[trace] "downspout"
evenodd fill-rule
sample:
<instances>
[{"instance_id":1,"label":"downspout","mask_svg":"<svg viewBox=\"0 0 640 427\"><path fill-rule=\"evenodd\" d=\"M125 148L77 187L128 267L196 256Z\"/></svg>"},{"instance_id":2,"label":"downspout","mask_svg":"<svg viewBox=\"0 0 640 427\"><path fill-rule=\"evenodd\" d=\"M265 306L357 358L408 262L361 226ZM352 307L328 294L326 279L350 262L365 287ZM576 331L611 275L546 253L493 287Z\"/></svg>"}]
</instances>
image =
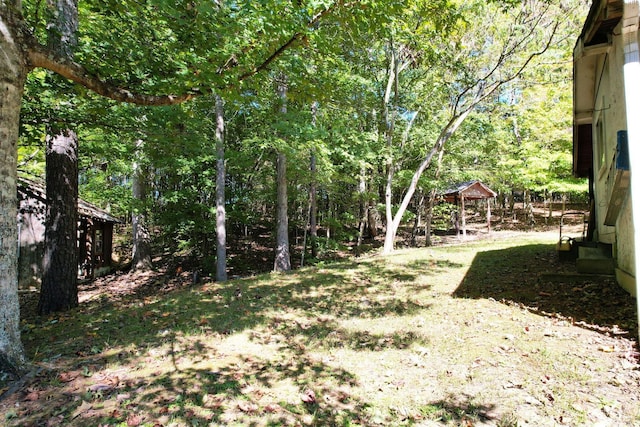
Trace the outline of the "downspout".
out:
<instances>
[{"instance_id":1,"label":"downspout","mask_svg":"<svg viewBox=\"0 0 640 427\"><path fill-rule=\"evenodd\" d=\"M631 178L631 198L634 229L635 269L636 285L636 296L638 319L640 323L640 288L639 284L640 268L640 170L636 174L633 166L640 165L640 122L638 118L640 114L640 58L638 44L638 16L639 9L638 0L624 0L624 7L622 25L622 31L624 47L624 66L623 70L627 123L628 144L630 160Z\"/></svg>"}]
</instances>

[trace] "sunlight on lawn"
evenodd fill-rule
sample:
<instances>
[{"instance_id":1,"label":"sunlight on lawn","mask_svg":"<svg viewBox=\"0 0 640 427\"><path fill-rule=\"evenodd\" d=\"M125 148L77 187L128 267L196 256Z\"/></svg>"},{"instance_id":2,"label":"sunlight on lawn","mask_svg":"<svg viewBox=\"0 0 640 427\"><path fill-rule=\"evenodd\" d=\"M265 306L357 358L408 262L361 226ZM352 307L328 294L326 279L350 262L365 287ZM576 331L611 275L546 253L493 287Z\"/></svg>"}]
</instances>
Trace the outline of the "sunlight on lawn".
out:
<instances>
[{"instance_id":1,"label":"sunlight on lawn","mask_svg":"<svg viewBox=\"0 0 640 427\"><path fill-rule=\"evenodd\" d=\"M436 248L401 251L387 258L374 257L283 274L273 274L221 283L208 283L159 297L113 305L106 300L83 306L76 312L24 326L24 342L41 371L37 391L50 397L36 409L26 404L6 420L11 425L56 421L66 425L168 425L406 425L431 422L454 425L464 422L515 425L518 419L533 417L542 420L572 419L575 424L588 423L594 402L582 399L598 385L593 372L610 368L606 361L570 359L569 354L577 355L573 341L581 336L569 322L542 316L511 303L489 298L453 298L464 283L499 280L503 267L499 258L487 261L486 271L468 271L479 251L501 255L501 251L526 244L536 251L524 256L537 257L550 250L555 235ZM618 407L620 419L632 420L634 415L630 409ZM580 390L565 389L570 382ZM586 339L597 340L599 333Z\"/></svg>"}]
</instances>

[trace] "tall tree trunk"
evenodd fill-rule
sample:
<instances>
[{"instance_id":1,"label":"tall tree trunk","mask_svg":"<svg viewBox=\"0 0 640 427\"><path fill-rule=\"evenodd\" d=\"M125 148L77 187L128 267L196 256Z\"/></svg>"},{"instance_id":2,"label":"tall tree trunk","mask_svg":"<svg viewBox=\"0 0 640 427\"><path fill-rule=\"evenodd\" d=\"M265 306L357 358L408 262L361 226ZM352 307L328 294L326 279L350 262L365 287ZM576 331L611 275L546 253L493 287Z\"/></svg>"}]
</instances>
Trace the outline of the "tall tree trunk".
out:
<instances>
[{"instance_id":1,"label":"tall tree trunk","mask_svg":"<svg viewBox=\"0 0 640 427\"><path fill-rule=\"evenodd\" d=\"M20 40L17 34L0 33L0 94L0 160L0 232L0 371L9 372L19 375L26 369L26 361L20 337L20 318L18 292L17 254L17 148L21 102L27 70L18 44ZM10 29L13 16L18 11L3 1L0 5L0 28Z\"/></svg>"},{"instance_id":2,"label":"tall tree trunk","mask_svg":"<svg viewBox=\"0 0 640 427\"><path fill-rule=\"evenodd\" d=\"M358 235L356 245L356 256L360 256L362 242L366 223L367 223L368 211L368 201L366 197L366 168L363 162L361 165L358 189L359 213L359 218Z\"/></svg>"},{"instance_id":3,"label":"tall tree trunk","mask_svg":"<svg viewBox=\"0 0 640 427\"><path fill-rule=\"evenodd\" d=\"M392 186L394 174L393 146L393 136L395 128L395 122L397 115L396 105L398 96L398 76L399 68L394 47L391 45L391 59L389 67L387 87L384 98L383 118L385 123L386 154L386 178L384 198L385 203L386 230L383 251L386 254L393 252L397 229L393 228L392 197ZM390 112L389 104L391 97L392 89L394 94L394 103Z\"/></svg>"},{"instance_id":4,"label":"tall tree trunk","mask_svg":"<svg viewBox=\"0 0 640 427\"><path fill-rule=\"evenodd\" d=\"M76 133L68 129L57 132L47 140L46 173L47 210L45 225L45 241L42 283L38 308L38 314L46 314L57 311L66 311L78 305L77 281L77 271L78 267L77 256L77 200L78 196L77 139Z\"/></svg>"},{"instance_id":5,"label":"tall tree trunk","mask_svg":"<svg viewBox=\"0 0 640 427\"><path fill-rule=\"evenodd\" d=\"M47 212L45 226L45 240L42 283L38 308L38 314L46 314L56 311L65 311L78 305L77 275L78 265L77 232L78 164L78 140L75 130L59 128L55 125L48 131L46 156L46 188ZM77 0L57 0L52 12L52 20L49 27L49 44L52 50L69 59L73 59L73 52L76 45L76 35L78 23L78 15Z\"/></svg>"},{"instance_id":6,"label":"tall tree trunk","mask_svg":"<svg viewBox=\"0 0 640 427\"><path fill-rule=\"evenodd\" d=\"M150 235L146 221L147 183L147 178L144 167L137 160L133 165L132 194L135 205L132 214L132 236L133 240L132 251L132 270L138 270L143 271L152 269L152 259ZM140 139L136 144L136 155L139 159L142 155L142 149L143 143Z\"/></svg>"},{"instance_id":7,"label":"tall tree trunk","mask_svg":"<svg viewBox=\"0 0 640 427\"><path fill-rule=\"evenodd\" d=\"M277 223L276 234L276 245L274 265L274 271L278 272L282 272L291 270L291 266L288 231L288 202L287 189L286 166L286 155L280 150L277 155L277 206L276 219ZM287 85L283 77L278 86L279 96L282 102L281 109L282 115L286 114L287 110L286 97L287 99Z\"/></svg>"},{"instance_id":8,"label":"tall tree trunk","mask_svg":"<svg viewBox=\"0 0 640 427\"><path fill-rule=\"evenodd\" d=\"M310 234L311 256L316 259L317 255L317 161L315 152L313 150L310 157L311 184L310 185L310 205L309 220ZM314 102L312 105L312 126L316 126L318 103Z\"/></svg>"},{"instance_id":9,"label":"tall tree trunk","mask_svg":"<svg viewBox=\"0 0 640 427\"><path fill-rule=\"evenodd\" d=\"M227 280L226 247L226 220L225 197L225 183L226 179L225 162L224 131L224 101L218 94L216 98L216 281L223 282Z\"/></svg>"},{"instance_id":10,"label":"tall tree trunk","mask_svg":"<svg viewBox=\"0 0 640 427\"><path fill-rule=\"evenodd\" d=\"M286 170L286 155L280 152L277 156L277 219L276 242L276 249L274 265L274 271L282 272L291 270L291 266L289 246L288 229L287 187Z\"/></svg>"}]
</instances>

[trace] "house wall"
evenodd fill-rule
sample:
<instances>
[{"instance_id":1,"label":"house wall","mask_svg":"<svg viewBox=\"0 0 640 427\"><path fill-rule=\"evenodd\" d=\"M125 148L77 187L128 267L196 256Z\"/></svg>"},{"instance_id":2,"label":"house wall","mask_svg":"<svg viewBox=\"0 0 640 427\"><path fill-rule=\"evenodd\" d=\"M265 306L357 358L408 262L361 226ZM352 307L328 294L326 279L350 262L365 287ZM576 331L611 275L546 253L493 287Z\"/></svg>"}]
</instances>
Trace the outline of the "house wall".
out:
<instances>
[{"instance_id":1,"label":"house wall","mask_svg":"<svg viewBox=\"0 0 640 427\"><path fill-rule=\"evenodd\" d=\"M626 197L614 226L604 225L605 219L613 191L616 171L615 166L618 131L627 129L623 71L624 57L620 23L613 32L612 45L608 53L601 55L597 62L595 96L593 119L593 154L595 202L597 227L595 237L599 242L611 244L620 277L635 276L634 239L630 192Z\"/></svg>"}]
</instances>

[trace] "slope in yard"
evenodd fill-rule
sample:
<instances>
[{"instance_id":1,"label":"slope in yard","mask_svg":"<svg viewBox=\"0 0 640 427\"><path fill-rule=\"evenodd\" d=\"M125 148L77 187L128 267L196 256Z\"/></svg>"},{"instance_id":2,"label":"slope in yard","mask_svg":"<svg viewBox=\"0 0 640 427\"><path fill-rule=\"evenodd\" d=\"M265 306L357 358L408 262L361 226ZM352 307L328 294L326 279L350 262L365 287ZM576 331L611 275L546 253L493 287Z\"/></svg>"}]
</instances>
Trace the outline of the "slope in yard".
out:
<instances>
[{"instance_id":1,"label":"slope in yard","mask_svg":"<svg viewBox=\"0 0 640 427\"><path fill-rule=\"evenodd\" d=\"M521 233L515 237L442 247L401 251L387 258L375 257L304 269L285 275L265 275L218 284L185 285L152 275L112 277L112 289L122 289L114 282L129 283L129 294L86 292L81 309L51 318L25 317L22 337L36 368L33 376L0 402L1 422L11 426L46 425L153 425L176 426L199 425L498 425L503 426L588 425L640 425L640 388L635 301L611 281L601 279L560 282L544 274L568 268L558 263L554 248L557 234Z\"/></svg>"}]
</instances>

